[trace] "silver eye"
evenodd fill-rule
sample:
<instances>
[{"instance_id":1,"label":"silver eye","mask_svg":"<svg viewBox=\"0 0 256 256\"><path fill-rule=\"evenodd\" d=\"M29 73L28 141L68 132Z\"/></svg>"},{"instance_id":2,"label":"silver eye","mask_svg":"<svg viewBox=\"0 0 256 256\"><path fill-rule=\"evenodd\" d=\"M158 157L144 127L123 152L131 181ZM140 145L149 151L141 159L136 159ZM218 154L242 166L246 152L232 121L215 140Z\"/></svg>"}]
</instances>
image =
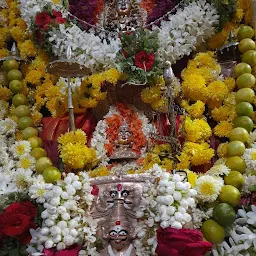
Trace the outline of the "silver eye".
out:
<instances>
[{"instance_id":1,"label":"silver eye","mask_svg":"<svg viewBox=\"0 0 256 256\"><path fill-rule=\"evenodd\" d=\"M111 197L114 198L116 197L117 192L115 191L111 191L110 194Z\"/></svg>"},{"instance_id":2,"label":"silver eye","mask_svg":"<svg viewBox=\"0 0 256 256\"><path fill-rule=\"evenodd\" d=\"M124 236L128 235L128 232L124 230L122 230L117 234Z\"/></svg>"},{"instance_id":3,"label":"silver eye","mask_svg":"<svg viewBox=\"0 0 256 256\"><path fill-rule=\"evenodd\" d=\"M110 236L116 236L117 234L117 232L113 230L112 229L109 233Z\"/></svg>"}]
</instances>

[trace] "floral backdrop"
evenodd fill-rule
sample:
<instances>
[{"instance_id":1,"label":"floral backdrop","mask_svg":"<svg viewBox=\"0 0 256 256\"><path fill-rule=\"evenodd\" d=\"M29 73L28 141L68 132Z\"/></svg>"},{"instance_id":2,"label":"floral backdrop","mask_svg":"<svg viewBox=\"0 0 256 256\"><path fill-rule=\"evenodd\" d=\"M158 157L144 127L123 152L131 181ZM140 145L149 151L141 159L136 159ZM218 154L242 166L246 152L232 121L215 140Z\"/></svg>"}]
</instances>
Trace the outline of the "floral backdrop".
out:
<instances>
[{"instance_id":1,"label":"floral backdrop","mask_svg":"<svg viewBox=\"0 0 256 256\"><path fill-rule=\"evenodd\" d=\"M178 1L144 0L135 2L148 14L145 26L128 33L105 30L101 23L104 5L103 1L27 0L0 1L0 58L2 58L0 76L0 254L1 255L60 255L98 255L97 222L88 214L98 187L90 185L93 178L110 175L117 175L120 169L119 163L110 164L109 156L112 151L120 117L124 117L132 131L133 150L142 156L134 163L125 163L121 168L128 174L149 174L156 179L156 184L147 183L137 215L141 220L138 224L138 235L134 243L137 255L206 255L256 255L256 199L255 88L256 79L255 20L255 1L241 0L202 0ZM141 86L140 99L154 111L165 113L167 102L163 70L165 61L170 61L176 74L171 86L174 102L184 111L176 117L176 128L181 150L173 157L171 144L155 144L148 153L146 146L150 131L154 128L144 113L135 111L120 103L111 107L106 115L97 120L94 114L104 101L108 100L111 89L124 84L131 86ZM90 70L91 74L85 77L71 79L72 94L77 130L68 132L68 80L46 72L46 68L52 59L63 58L69 45L73 59ZM223 62L237 57L230 77L223 71ZM174 170L185 170L187 181L179 174ZM12 55L20 58L5 58Z\"/></svg>"}]
</instances>

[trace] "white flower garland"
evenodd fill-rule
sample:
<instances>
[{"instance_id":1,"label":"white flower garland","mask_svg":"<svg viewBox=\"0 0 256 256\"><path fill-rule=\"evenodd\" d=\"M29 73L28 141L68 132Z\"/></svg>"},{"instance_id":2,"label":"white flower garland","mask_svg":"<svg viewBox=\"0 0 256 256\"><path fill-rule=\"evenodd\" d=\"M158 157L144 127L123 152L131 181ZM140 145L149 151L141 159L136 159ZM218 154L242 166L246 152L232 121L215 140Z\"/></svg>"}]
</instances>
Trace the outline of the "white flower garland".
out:
<instances>
[{"instance_id":1,"label":"white flower garland","mask_svg":"<svg viewBox=\"0 0 256 256\"><path fill-rule=\"evenodd\" d=\"M169 16L167 21L162 21L161 27L153 27L154 30L158 30L159 47L158 56L162 62L168 60L174 63L185 55L189 55L199 44L214 34L214 27L218 22L218 16L215 8L204 0L199 0L190 4L183 9L179 9L176 14ZM55 56L62 57L66 53L67 46L71 46L73 59L91 69L92 72L101 71L108 68L113 67L116 61L117 54L121 48L121 42L119 38L111 36L105 32L101 32L96 36L94 30L86 31L81 30L76 24L70 22L69 26L60 23L58 28L54 28L49 32L50 36L49 41L52 45L52 50ZM51 0L20 0L20 8L22 17L30 27L37 13L41 12L45 6L50 5L54 9L62 12L63 17L67 16L68 12L63 6L54 4Z\"/></svg>"}]
</instances>

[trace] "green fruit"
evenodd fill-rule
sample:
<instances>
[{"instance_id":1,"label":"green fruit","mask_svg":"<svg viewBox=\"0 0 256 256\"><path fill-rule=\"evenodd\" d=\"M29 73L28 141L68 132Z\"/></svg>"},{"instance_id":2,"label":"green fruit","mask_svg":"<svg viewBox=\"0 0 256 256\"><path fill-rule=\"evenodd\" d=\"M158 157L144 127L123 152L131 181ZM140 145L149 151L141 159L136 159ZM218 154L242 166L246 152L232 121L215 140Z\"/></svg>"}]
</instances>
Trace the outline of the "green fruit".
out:
<instances>
[{"instance_id":1,"label":"green fruit","mask_svg":"<svg viewBox=\"0 0 256 256\"><path fill-rule=\"evenodd\" d=\"M18 107L20 105L26 105L27 103L27 99L25 95L21 94L17 94L13 96L12 100L12 104L16 107Z\"/></svg>"},{"instance_id":2,"label":"green fruit","mask_svg":"<svg viewBox=\"0 0 256 256\"><path fill-rule=\"evenodd\" d=\"M239 116L247 116L251 117L253 113L253 107L250 103L246 102L241 102L237 104L236 107L236 114Z\"/></svg>"},{"instance_id":3,"label":"green fruit","mask_svg":"<svg viewBox=\"0 0 256 256\"><path fill-rule=\"evenodd\" d=\"M255 96L255 95L254 91L250 88L241 88L243 89L239 89L236 94L236 101L237 103L242 102L247 102L251 103L253 100Z\"/></svg>"},{"instance_id":4,"label":"green fruit","mask_svg":"<svg viewBox=\"0 0 256 256\"><path fill-rule=\"evenodd\" d=\"M240 172L232 170L233 171L230 171L229 175L224 177L225 184L227 185L231 185L237 188L237 189L241 189L243 184L244 184L244 178L243 176Z\"/></svg>"},{"instance_id":5,"label":"green fruit","mask_svg":"<svg viewBox=\"0 0 256 256\"><path fill-rule=\"evenodd\" d=\"M19 129L23 130L28 127L32 127L34 124L33 120L32 118L27 116L24 116L20 118L19 117L18 124Z\"/></svg>"},{"instance_id":6,"label":"green fruit","mask_svg":"<svg viewBox=\"0 0 256 256\"><path fill-rule=\"evenodd\" d=\"M17 80L12 80L9 85L10 90L14 93L16 94L17 93L21 92L23 88L23 85L21 81Z\"/></svg>"},{"instance_id":7,"label":"green fruit","mask_svg":"<svg viewBox=\"0 0 256 256\"><path fill-rule=\"evenodd\" d=\"M13 69L16 69L16 71L19 67L19 63L14 59L7 59L9 60L5 60L3 63L3 68L5 71L9 71Z\"/></svg>"},{"instance_id":8,"label":"green fruit","mask_svg":"<svg viewBox=\"0 0 256 256\"><path fill-rule=\"evenodd\" d=\"M215 206L213 210L213 218L219 225L224 226L228 226L234 223L234 222L236 218L236 213L233 208L233 207L226 203L220 203Z\"/></svg>"},{"instance_id":9,"label":"green fruit","mask_svg":"<svg viewBox=\"0 0 256 256\"><path fill-rule=\"evenodd\" d=\"M252 71L251 66L249 64L241 62L242 63L237 64L234 69L234 73L235 77L239 77L241 75L245 73L251 73Z\"/></svg>"},{"instance_id":10,"label":"green fruit","mask_svg":"<svg viewBox=\"0 0 256 256\"><path fill-rule=\"evenodd\" d=\"M252 38L254 35L254 31L250 26L242 25L239 29L237 35L238 40L241 41L243 39L248 38Z\"/></svg>"},{"instance_id":11,"label":"green fruit","mask_svg":"<svg viewBox=\"0 0 256 256\"><path fill-rule=\"evenodd\" d=\"M27 140L31 137L38 136L38 130L36 128L32 127L29 127L25 128L22 132L22 138L23 140Z\"/></svg>"},{"instance_id":12,"label":"green fruit","mask_svg":"<svg viewBox=\"0 0 256 256\"><path fill-rule=\"evenodd\" d=\"M7 75L8 81L11 82L13 80L17 80L21 81L23 78L21 71L20 71L16 69L13 69L9 71Z\"/></svg>"},{"instance_id":13,"label":"green fruit","mask_svg":"<svg viewBox=\"0 0 256 256\"><path fill-rule=\"evenodd\" d=\"M58 180L61 180L61 173L58 168L54 167L55 166L51 166L46 168L45 168L43 172L43 175L45 182L50 183L52 183Z\"/></svg>"},{"instance_id":14,"label":"green fruit","mask_svg":"<svg viewBox=\"0 0 256 256\"><path fill-rule=\"evenodd\" d=\"M253 122L251 118L247 116L241 116L237 117L234 121L234 127L242 127L246 129L249 133L252 132L253 128Z\"/></svg>"},{"instance_id":15,"label":"green fruit","mask_svg":"<svg viewBox=\"0 0 256 256\"><path fill-rule=\"evenodd\" d=\"M224 203L228 203L229 204L233 207L235 207L240 204L241 195L239 191L236 187L229 185L224 185L221 190L219 197L220 202Z\"/></svg>"},{"instance_id":16,"label":"green fruit","mask_svg":"<svg viewBox=\"0 0 256 256\"><path fill-rule=\"evenodd\" d=\"M30 143L32 149L37 148L39 148L43 146L43 143L41 138L34 136L32 138L31 136L28 140Z\"/></svg>"},{"instance_id":17,"label":"green fruit","mask_svg":"<svg viewBox=\"0 0 256 256\"><path fill-rule=\"evenodd\" d=\"M50 166L52 166L52 161L47 157L40 157L36 162L36 169L37 173L38 173L42 174L45 169Z\"/></svg>"},{"instance_id":18,"label":"green fruit","mask_svg":"<svg viewBox=\"0 0 256 256\"><path fill-rule=\"evenodd\" d=\"M233 129L232 129L229 134L228 137L230 140L231 141L240 141L244 143L248 141L249 137L249 134L247 130L241 127L237 127Z\"/></svg>"},{"instance_id":19,"label":"green fruit","mask_svg":"<svg viewBox=\"0 0 256 256\"><path fill-rule=\"evenodd\" d=\"M33 148L31 152L31 156L33 156L36 160L42 157L46 157L47 156L47 152L42 148L35 148L34 149Z\"/></svg>"},{"instance_id":20,"label":"green fruit","mask_svg":"<svg viewBox=\"0 0 256 256\"><path fill-rule=\"evenodd\" d=\"M244 88L249 88L253 87L256 81L255 77L251 74L249 73L245 73L243 74L238 77L236 81L236 85L237 85L239 89Z\"/></svg>"},{"instance_id":21,"label":"green fruit","mask_svg":"<svg viewBox=\"0 0 256 256\"><path fill-rule=\"evenodd\" d=\"M227 155L230 156L242 156L244 154L245 150L245 146L243 142L239 141L232 141L228 143L227 150Z\"/></svg>"},{"instance_id":22,"label":"green fruit","mask_svg":"<svg viewBox=\"0 0 256 256\"><path fill-rule=\"evenodd\" d=\"M254 50L255 48L255 43L252 39L248 38L244 38L246 39L242 39L239 44L238 47L239 51L242 53L243 53L249 50Z\"/></svg>"},{"instance_id":23,"label":"green fruit","mask_svg":"<svg viewBox=\"0 0 256 256\"><path fill-rule=\"evenodd\" d=\"M215 221L210 219L206 221L205 221L202 226L201 229L202 232L204 237L208 240L207 241L218 244L219 243L223 242L223 241L225 237L225 233L224 229Z\"/></svg>"},{"instance_id":24,"label":"green fruit","mask_svg":"<svg viewBox=\"0 0 256 256\"><path fill-rule=\"evenodd\" d=\"M250 50L246 52L242 55L242 62L248 63L251 67L254 67L256 64L256 51L254 50Z\"/></svg>"},{"instance_id":25,"label":"green fruit","mask_svg":"<svg viewBox=\"0 0 256 256\"><path fill-rule=\"evenodd\" d=\"M241 157L237 156L234 156L227 158L225 163L227 167L231 168L230 169L238 171L243 174L244 173L246 168L246 164L244 160Z\"/></svg>"},{"instance_id":26,"label":"green fruit","mask_svg":"<svg viewBox=\"0 0 256 256\"><path fill-rule=\"evenodd\" d=\"M26 105L18 105L20 106L16 107L15 112L14 110L15 115L19 117L26 116L30 116L30 108Z\"/></svg>"}]
</instances>

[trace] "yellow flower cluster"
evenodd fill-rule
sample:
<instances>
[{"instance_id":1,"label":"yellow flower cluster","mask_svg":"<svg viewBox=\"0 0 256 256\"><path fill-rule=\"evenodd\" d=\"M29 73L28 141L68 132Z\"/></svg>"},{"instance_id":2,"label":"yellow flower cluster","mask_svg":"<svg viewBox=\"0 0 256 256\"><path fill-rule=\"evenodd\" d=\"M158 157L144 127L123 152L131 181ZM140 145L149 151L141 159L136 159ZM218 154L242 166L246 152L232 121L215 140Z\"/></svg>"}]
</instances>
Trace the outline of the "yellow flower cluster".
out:
<instances>
[{"instance_id":1,"label":"yellow flower cluster","mask_svg":"<svg viewBox=\"0 0 256 256\"><path fill-rule=\"evenodd\" d=\"M185 100L182 100L181 105L190 116L194 118L200 118L202 117L205 110L205 104L201 101L199 100L197 101L193 104L189 105L189 102Z\"/></svg>"},{"instance_id":2,"label":"yellow flower cluster","mask_svg":"<svg viewBox=\"0 0 256 256\"><path fill-rule=\"evenodd\" d=\"M93 170L89 171L89 175L92 179L93 178L99 177L106 176L110 175L110 172L107 167L102 166Z\"/></svg>"},{"instance_id":3,"label":"yellow flower cluster","mask_svg":"<svg viewBox=\"0 0 256 256\"><path fill-rule=\"evenodd\" d=\"M153 167L154 164L157 164L168 171L171 171L173 168L173 160L167 157L161 157L161 154L166 153L166 150L163 150L158 148L153 150L158 153L148 153L143 162L143 170L140 170L140 172L142 172L148 170ZM167 144L162 144L164 145L168 145L168 147L171 145Z\"/></svg>"},{"instance_id":4,"label":"yellow flower cluster","mask_svg":"<svg viewBox=\"0 0 256 256\"><path fill-rule=\"evenodd\" d=\"M58 141L60 144L59 146L60 156L62 159L63 163L67 165L68 167L73 169L90 168L95 165L97 161L96 152L94 149L91 149L87 147L85 143L87 142L86 134L81 130L78 130L74 132L69 132L59 137Z\"/></svg>"},{"instance_id":5,"label":"yellow flower cluster","mask_svg":"<svg viewBox=\"0 0 256 256\"><path fill-rule=\"evenodd\" d=\"M181 155L177 157L180 162L177 166L177 168L182 169L186 169L191 165L195 166L202 165L208 163L214 155L214 151L213 149L209 147L208 143L200 143L186 142L184 145Z\"/></svg>"},{"instance_id":6,"label":"yellow flower cluster","mask_svg":"<svg viewBox=\"0 0 256 256\"><path fill-rule=\"evenodd\" d=\"M203 119L196 119L192 120L188 117L186 117L184 127L185 131L186 139L191 142L202 142L207 141L212 134L212 132L211 128L207 122Z\"/></svg>"},{"instance_id":7,"label":"yellow flower cluster","mask_svg":"<svg viewBox=\"0 0 256 256\"><path fill-rule=\"evenodd\" d=\"M228 137L229 132L233 129L233 127L232 122L226 121L220 121L214 128L213 130L215 135L219 137Z\"/></svg>"},{"instance_id":8,"label":"yellow flower cluster","mask_svg":"<svg viewBox=\"0 0 256 256\"><path fill-rule=\"evenodd\" d=\"M19 42L18 44L18 48L20 52L20 55L22 59L27 60L32 57L36 57L37 53L37 49L33 41L29 39L23 42Z\"/></svg>"},{"instance_id":9,"label":"yellow flower cluster","mask_svg":"<svg viewBox=\"0 0 256 256\"><path fill-rule=\"evenodd\" d=\"M12 95L12 94L11 90L4 86L0 86L0 100L2 100L7 101L11 99Z\"/></svg>"}]
</instances>

